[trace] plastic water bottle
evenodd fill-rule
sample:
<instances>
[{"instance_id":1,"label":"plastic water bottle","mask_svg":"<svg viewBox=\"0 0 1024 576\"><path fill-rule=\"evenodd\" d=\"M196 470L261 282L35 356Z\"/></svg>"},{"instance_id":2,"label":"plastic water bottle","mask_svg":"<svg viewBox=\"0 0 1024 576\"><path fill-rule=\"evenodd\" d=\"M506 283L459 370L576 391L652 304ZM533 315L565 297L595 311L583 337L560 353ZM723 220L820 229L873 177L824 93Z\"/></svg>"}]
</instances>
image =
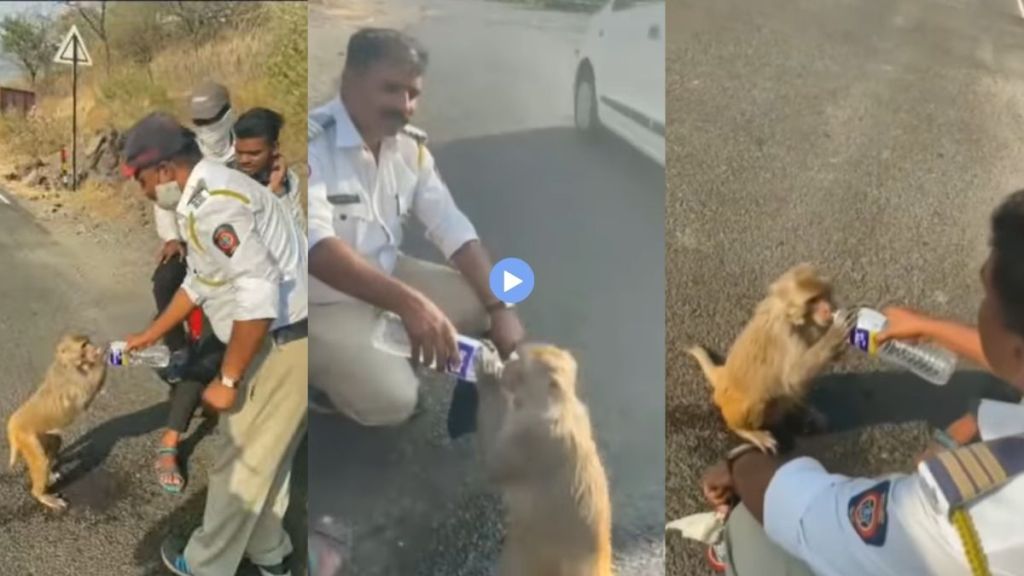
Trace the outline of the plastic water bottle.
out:
<instances>
[{"instance_id":1,"label":"plastic water bottle","mask_svg":"<svg viewBox=\"0 0 1024 576\"><path fill-rule=\"evenodd\" d=\"M412 356L411 345L403 322L399 316L389 312L384 312L381 316L373 337L373 345L378 349L391 354L408 358ZM476 339L461 335L457 335L457 343L460 361L457 365L449 365L445 371L459 379L475 383L477 379L477 364L484 344Z\"/></svg>"},{"instance_id":2,"label":"plastic water bottle","mask_svg":"<svg viewBox=\"0 0 1024 576\"><path fill-rule=\"evenodd\" d=\"M107 355L107 363L111 366L144 366L154 368L165 368L170 364L171 352L167 346L159 344L143 349L133 351L129 353L125 351L126 341L114 341L108 346Z\"/></svg>"},{"instance_id":3,"label":"plastic water bottle","mask_svg":"<svg viewBox=\"0 0 1024 576\"><path fill-rule=\"evenodd\" d=\"M876 310L868 308L859 308L854 311L856 315L856 323L849 336L849 341L852 346L897 367L908 370L925 380L936 385L946 385L956 368L958 359L954 353L945 348L932 344L917 344L896 340L890 340L881 345L877 344L877 335L886 328L888 321L884 314ZM835 318L840 318L843 312L836 312Z\"/></svg>"}]
</instances>

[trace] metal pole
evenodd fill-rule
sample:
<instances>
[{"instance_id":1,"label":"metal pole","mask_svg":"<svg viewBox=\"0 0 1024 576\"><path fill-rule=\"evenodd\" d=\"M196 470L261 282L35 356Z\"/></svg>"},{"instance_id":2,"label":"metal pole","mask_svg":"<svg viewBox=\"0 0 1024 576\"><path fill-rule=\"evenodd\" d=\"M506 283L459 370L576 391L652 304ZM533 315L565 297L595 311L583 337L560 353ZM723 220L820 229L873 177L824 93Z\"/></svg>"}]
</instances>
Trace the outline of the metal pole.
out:
<instances>
[{"instance_id":1,"label":"metal pole","mask_svg":"<svg viewBox=\"0 0 1024 576\"><path fill-rule=\"evenodd\" d=\"M77 38L72 38L73 48L73 132L72 155L72 187L73 191L77 191L77 99L77 77L78 55L78 45Z\"/></svg>"}]
</instances>

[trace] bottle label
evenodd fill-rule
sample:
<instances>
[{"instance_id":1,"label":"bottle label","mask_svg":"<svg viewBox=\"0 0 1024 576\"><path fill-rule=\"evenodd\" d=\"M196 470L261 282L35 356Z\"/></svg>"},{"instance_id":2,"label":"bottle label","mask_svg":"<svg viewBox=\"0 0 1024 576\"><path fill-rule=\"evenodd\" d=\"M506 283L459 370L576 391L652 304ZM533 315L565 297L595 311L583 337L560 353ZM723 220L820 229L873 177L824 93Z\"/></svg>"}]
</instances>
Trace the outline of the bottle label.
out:
<instances>
[{"instance_id":1,"label":"bottle label","mask_svg":"<svg viewBox=\"0 0 1024 576\"><path fill-rule=\"evenodd\" d=\"M126 359L125 348L127 342L119 341L117 342L112 342L109 346L107 357L108 364L112 366L123 366Z\"/></svg>"},{"instance_id":2,"label":"bottle label","mask_svg":"<svg viewBox=\"0 0 1024 576\"><path fill-rule=\"evenodd\" d=\"M856 348L863 351L872 356L876 354L878 350L877 336L885 327L887 321L884 315L877 311L865 308L858 312L856 324L850 335L850 343Z\"/></svg>"},{"instance_id":3,"label":"bottle label","mask_svg":"<svg viewBox=\"0 0 1024 576\"><path fill-rule=\"evenodd\" d=\"M451 371L458 379L475 382L476 378L475 367L475 362L477 353L480 348L480 344L463 337L459 337L457 342L460 358L460 363L457 369Z\"/></svg>"}]
</instances>

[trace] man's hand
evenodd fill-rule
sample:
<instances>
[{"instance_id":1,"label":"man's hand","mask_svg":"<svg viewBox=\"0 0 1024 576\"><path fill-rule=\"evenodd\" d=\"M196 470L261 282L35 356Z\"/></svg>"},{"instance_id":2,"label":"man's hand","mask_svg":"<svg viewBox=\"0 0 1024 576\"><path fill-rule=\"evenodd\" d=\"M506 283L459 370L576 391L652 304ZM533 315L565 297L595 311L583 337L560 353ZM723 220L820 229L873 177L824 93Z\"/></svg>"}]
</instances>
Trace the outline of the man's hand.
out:
<instances>
[{"instance_id":1,"label":"man's hand","mask_svg":"<svg viewBox=\"0 0 1024 576\"><path fill-rule=\"evenodd\" d=\"M525 331L518 316L513 310L502 308L491 313L491 326L489 335L504 360L508 358L525 336Z\"/></svg>"},{"instance_id":2,"label":"man's hand","mask_svg":"<svg viewBox=\"0 0 1024 576\"><path fill-rule=\"evenodd\" d=\"M218 377L211 381L204 390L202 396L202 402L212 410L220 412L226 411L233 407L237 396L237 389L223 385Z\"/></svg>"},{"instance_id":3,"label":"man's hand","mask_svg":"<svg viewBox=\"0 0 1024 576\"><path fill-rule=\"evenodd\" d=\"M887 327L878 335L877 340L879 344L892 340L914 341L932 338L933 319L918 312L906 308L896 307L887 307L882 311L887 319Z\"/></svg>"},{"instance_id":4,"label":"man's hand","mask_svg":"<svg viewBox=\"0 0 1024 576\"><path fill-rule=\"evenodd\" d=\"M186 252L186 247L183 242L176 240L170 240L165 242L161 250L158 255L158 261L161 263L165 263L175 258L181 261L185 258Z\"/></svg>"},{"instance_id":5,"label":"man's hand","mask_svg":"<svg viewBox=\"0 0 1024 576\"><path fill-rule=\"evenodd\" d=\"M729 509L735 496L733 480L726 461L722 460L706 470L701 482L704 495L708 502L718 511L723 512Z\"/></svg>"},{"instance_id":6,"label":"man's hand","mask_svg":"<svg viewBox=\"0 0 1024 576\"><path fill-rule=\"evenodd\" d=\"M421 294L413 292L403 304L398 313L402 320L410 340L413 364L418 365L421 358L424 365L435 366L437 370L444 371L448 365L460 361L456 341L456 331L454 326L441 310L431 301Z\"/></svg>"},{"instance_id":7,"label":"man's hand","mask_svg":"<svg viewBox=\"0 0 1024 576\"><path fill-rule=\"evenodd\" d=\"M281 154L277 154L274 158L268 184L269 189L275 194L279 196L284 192L284 186L287 176L287 165Z\"/></svg>"},{"instance_id":8,"label":"man's hand","mask_svg":"<svg viewBox=\"0 0 1024 576\"><path fill-rule=\"evenodd\" d=\"M135 334L128 336L125 340L126 344L125 351L128 352L147 348L155 344L159 337L154 337L149 329L139 334Z\"/></svg>"}]
</instances>

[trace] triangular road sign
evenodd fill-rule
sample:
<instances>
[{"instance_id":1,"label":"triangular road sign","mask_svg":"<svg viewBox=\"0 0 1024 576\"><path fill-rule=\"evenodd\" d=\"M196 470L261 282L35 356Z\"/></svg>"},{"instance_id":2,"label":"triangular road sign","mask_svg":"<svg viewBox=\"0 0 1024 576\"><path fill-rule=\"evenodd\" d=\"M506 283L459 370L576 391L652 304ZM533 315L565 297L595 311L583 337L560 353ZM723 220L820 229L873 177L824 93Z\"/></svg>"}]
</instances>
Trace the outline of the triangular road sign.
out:
<instances>
[{"instance_id":1,"label":"triangular road sign","mask_svg":"<svg viewBox=\"0 0 1024 576\"><path fill-rule=\"evenodd\" d=\"M76 59L75 46L77 43L77 64L91 67L92 61L76 25L72 25L56 54L53 62L65 64L74 64Z\"/></svg>"}]
</instances>

